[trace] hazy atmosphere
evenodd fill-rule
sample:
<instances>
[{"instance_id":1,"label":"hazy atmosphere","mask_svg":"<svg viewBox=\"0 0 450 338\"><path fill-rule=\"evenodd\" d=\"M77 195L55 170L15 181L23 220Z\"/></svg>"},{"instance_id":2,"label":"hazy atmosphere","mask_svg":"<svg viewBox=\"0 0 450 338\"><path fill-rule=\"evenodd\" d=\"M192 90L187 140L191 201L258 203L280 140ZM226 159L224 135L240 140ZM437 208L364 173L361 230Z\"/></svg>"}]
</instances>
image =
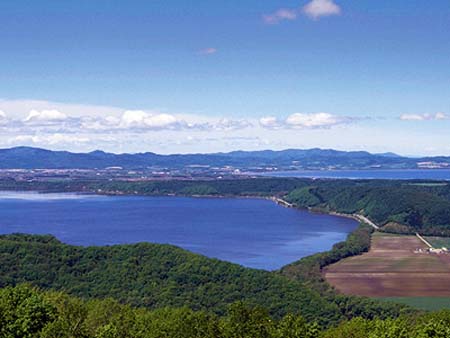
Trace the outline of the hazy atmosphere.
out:
<instances>
[{"instance_id":1,"label":"hazy atmosphere","mask_svg":"<svg viewBox=\"0 0 450 338\"><path fill-rule=\"evenodd\" d=\"M366 0L260 1L196 1L195 5L182 1L59 1L47 0L36 2L18 0L0 2L0 19L2 23L0 65L0 148L24 145L75 151L104 150L114 152L141 152L176 153L320 147L344 150L392 151L404 155L450 155L450 73L448 34L450 30L450 8L447 1L370 1Z\"/></svg>"}]
</instances>

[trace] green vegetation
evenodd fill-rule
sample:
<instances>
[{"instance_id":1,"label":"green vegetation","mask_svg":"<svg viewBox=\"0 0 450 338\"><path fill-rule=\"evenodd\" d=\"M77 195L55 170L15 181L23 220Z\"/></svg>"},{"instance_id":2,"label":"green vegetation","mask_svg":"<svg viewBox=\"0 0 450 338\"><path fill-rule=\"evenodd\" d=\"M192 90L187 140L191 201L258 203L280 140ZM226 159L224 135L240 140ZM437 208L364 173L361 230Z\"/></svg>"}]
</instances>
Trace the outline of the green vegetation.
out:
<instances>
[{"instance_id":1,"label":"green vegetation","mask_svg":"<svg viewBox=\"0 0 450 338\"><path fill-rule=\"evenodd\" d=\"M237 302L229 306L226 316L221 317L201 311L193 311L187 308L168 308L152 311L133 308L111 299L84 301L60 292L43 292L24 285L9 287L0 290L0 337L35 338L128 338L229 338L240 337L244 338L317 337L319 330L318 324L309 324L300 316L287 315L279 321L273 320L264 309L257 307L251 307L241 302Z\"/></svg>"},{"instance_id":2,"label":"green vegetation","mask_svg":"<svg viewBox=\"0 0 450 338\"><path fill-rule=\"evenodd\" d=\"M426 237L426 239L433 247L437 248L441 248L445 247L446 248L450 248L450 237Z\"/></svg>"},{"instance_id":3,"label":"green vegetation","mask_svg":"<svg viewBox=\"0 0 450 338\"><path fill-rule=\"evenodd\" d=\"M394 181L365 181L326 180L314 182L310 186L295 189L286 195L286 200L300 207L310 208L326 212L332 211L349 214L359 213L367 216L376 223L382 226L388 225L383 230L397 232L412 233L419 231L424 234L437 235L450 235L450 188L449 184L441 185L429 185L425 184L419 185L412 185L408 182Z\"/></svg>"},{"instance_id":4,"label":"green vegetation","mask_svg":"<svg viewBox=\"0 0 450 338\"><path fill-rule=\"evenodd\" d=\"M77 247L63 244L51 236L8 235L0 237L0 287L28 282L45 289L63 290L72 295L84 298L100 298L113 297L121 302L136 306L143 306L148 308L179 307L186 306L194 310L207 310L222 315L226 312L227 306L236 301L245 301L250 304L263 306L274 316L278 318L288 313L301 313L308 320L320 320L322 324L336 323L340 319L341 315L337 306L326 301L316 292L309 289L301 283L270 272L245 268L238 265L204 257L173 246L143 243L132 245L121 245L106 247Z\"/></svg>"},{"instance_id":5,"label":"green vegetation","mask_svg":"<svg viewBox=\"0 0 450 338\"><path fill-rule=\"evenodd\" d=\"M450 309L450 297L386 297L384 298L377 298L378 300L403 304L419 309L427 311L435 311L445 309Z\"/></svg>"},{"instance_id":6,"label":"green vegetation","mask_svg":"<svg viewBox=\"0 0 450 338\"><path fill-rule=\"evenodd\" d=\"M367 318L379 317L384 318L395 317L412 310L402 305L378 302L364 298L340 296L322 286L326 283L319 280L320 268L309 276L297 272L290 274L280 274L246 268L233 264L200 256L172 246L146 243L105 247L77 247L63 244L51 236L13 235L0 236L0 287L28 283L46 289L61 290L85 299L113 297L122 303L154 309L168 307L188 307L194 310L203 310L223 315L229 305L237 301L244 301L248 304L262 306L275 318L280 318L289 313L300 314L308 321L316 321L321 325L332 325L345 318L360 316ZM348 248L354 247L357 254L358 232L350 237L348 247L342 243L335 246L335 252L330 256L335 259L344 254L349 255ZM365 227L358 231L366 236L368 227ZM305 267L309 264L307 258Z\"/></svg>"},{"instance_id":7,"label":"green vegetation","mask_svg":"<svg viewBox=\"0 0 450 338\"><path fill-rule=\"evenodd\" d=\"M443 338L450 337L450 311L442 311L440 312L432 313L416 317L405 317L396 319L380 320L365 320L360 318L356 318L348 322L344 322L337 327L329 330L321 335L322 338L413 338L426 338L431 337L436 338L441 337Z\"/></svg>"},{"instance_id":8,"label":"green vegetation","mask_svg":"<svg viewBox=\"0 0 450 338\"><path fill-rule=\"evenodd\" d=\"M194 254L172 246L146 243L105 247L77 247L63 244L51 236L13 235L0 236L0 287L6 288L0 291L0 337L233 337L237 338L280 337L450 337L447 327L450 322L450 312L422 315L408 306L365 298L339 295L324 280L321 273L322 268L341 259L366 252L370 248L371 227L363 224L343 242L335 245L331 251L310 256L287 266L276 273L250 269ZM441 183L390 181L313 180L289 178L263 178L238 180L125 182L119 181L92 181L28 182L0 181L0 190L36 190L44 192L75 192L117 194L204 196L280 196L300 208L310 208L316 211L364 214L387 230L406 233L419 232L430 235L450 235L450 185ZM422 308L430 308L431 299L414 300L388 299ZM11 288L22 283L29 283L45 290L63 291L69 295L20 286ZM320 331L317 325L336 328Z\"/></svg>"},{"instance_id":9,"label":"green vegetation","mask_svg":"<svg viewBox=\"0 0 450 338\"><path fill-rule=\"evenodd\" d=\"M92 300L84 301L61 292L44 292L26 285L0 289L0 337L15 338L351 338L415 338L450 337L450 311L445 311L423 315L405 316L395 319L379 319L369 320L357 317L349 321L344 321L334 328L321 328L316 322L308 322L300 316L289 314L280 319L273 319L263 308L239 302L229 305L226 315L221 317L202 311L196 311L186 308L166 308L152 311L123 305L112 299Z\"/></svg>"},{"instance_id":10,"label":"green vegetation","mask_svg":"<svg viewBox=\"0 0 450 338\"><path fill-rule=\"evenodd\" d=\"M138 181L134 182L124 181L109 181L105 180L95 181L46 181L18 182L11 180L0 180L0 190L32 190L44 192L81 192L111 194L133 194L159 196L162 195L175 195L190 196L194 195L215 196L264 196L283 195L297 188L306 186L309 181L292 178L275 179L273 178L258 178L256 179L233 179L201 181L181 180L149 181Z\"/></svg>"}]
</instances>

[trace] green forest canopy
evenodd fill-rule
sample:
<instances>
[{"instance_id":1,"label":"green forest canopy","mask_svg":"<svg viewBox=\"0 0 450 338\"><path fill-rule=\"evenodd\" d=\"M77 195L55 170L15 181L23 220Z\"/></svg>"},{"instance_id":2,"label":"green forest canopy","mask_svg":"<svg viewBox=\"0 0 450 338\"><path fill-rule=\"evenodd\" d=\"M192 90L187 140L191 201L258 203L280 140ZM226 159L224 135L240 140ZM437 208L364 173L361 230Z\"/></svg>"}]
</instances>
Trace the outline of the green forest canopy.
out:
<instances>
[{"instance_id":1,"label":"green forest canopy","mask_svg":"<svg viewBox=\"0 0 450 338\"><path fill-rule=\"evenodd\" d=\"M279 319L272 318L265 309L258 306L251 306L242 302L233 303L228 308L225 316L220 317L204 311L196 311L186 308L167 308L155 310L138 309L127 305L123 305L110 298L84 301L61 292L44 292L26 285L0 289L0 337L38 338L351 338L430 338L450 336L450 311L404 316L394 319L371 319L355 318L349 321L343 321L335 327L327 329L298 315L288 314Z\"/></svg>"},{"instance_id":2,"label":"green forest canopy","mask_svg":"<svg viewBox=\"0 0 450 338\"><path fill-rule=\"evenodd\" d=\"M360 316L367 318L379 317L383 318L396 317L410 309L402 305L380 302L363 298L336 295L328 290L324 292L318 281L298 273L293 276L242 267L238 265L204 257L173 246L145 243L104 247L79 247L63 244L51 236L13 235L2 235L0 239L0 287L29 283L45 289L62 290L72 295L88 299L112 297L123 303L153 309L157 308L186 306L194 310L205 310L222 316L229 305L236 301L244 301L252 305L263 306L273 317L280 318L289 313L300 314L309 321L317 321L322 325L334 324L345 318Z\"/></svg>"}]
</instances>

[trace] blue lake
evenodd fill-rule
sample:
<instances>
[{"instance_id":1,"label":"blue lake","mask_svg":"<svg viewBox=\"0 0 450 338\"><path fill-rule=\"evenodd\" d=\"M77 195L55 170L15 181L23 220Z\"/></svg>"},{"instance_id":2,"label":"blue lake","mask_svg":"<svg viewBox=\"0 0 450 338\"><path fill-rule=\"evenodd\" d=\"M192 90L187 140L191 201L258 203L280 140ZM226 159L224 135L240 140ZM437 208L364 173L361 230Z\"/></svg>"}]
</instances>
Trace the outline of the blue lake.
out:
<instances>
[{"instance_id":1,"label":"blue lake","mask_svg":"<svg viewBox=\"0 0 450 338\"><path fill-rule=\"evenodd\" d=\"M269 270L277 269L302 257L330 249L334 243L344 240L349 232L357 227L357 222L346 218L312 213L281 207L270 201L261 199L230 199L163 197L110 196L0 192L0 234L13 233L52 234L65 243L77 245L107 245L142 242L166 243L175 245L197 253L251 267Z\"/></svg>"},{"instance_id":2,"label":"blue lake","mask_svg":"<svg viewBox=\"0 0 450 338\"><path fill-rule=\"evenodd\" d=\"M268 172L257 174L256 175L277 177L322 178L333 178L356 179L387 179L410 180L414 179L427 180L450 180L450 169L423 169L393 170L395 169L387 170L378 170L308 170L290 171Z\"/></svg>"}]
</instances>

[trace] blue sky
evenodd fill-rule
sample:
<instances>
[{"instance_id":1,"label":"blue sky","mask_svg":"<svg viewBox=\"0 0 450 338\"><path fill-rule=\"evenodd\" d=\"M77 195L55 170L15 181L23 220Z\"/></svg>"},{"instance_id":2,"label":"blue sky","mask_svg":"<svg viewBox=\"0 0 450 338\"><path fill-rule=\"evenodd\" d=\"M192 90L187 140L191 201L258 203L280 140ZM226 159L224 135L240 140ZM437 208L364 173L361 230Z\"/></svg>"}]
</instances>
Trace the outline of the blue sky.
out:
<instances>
[{"instance_id":1,"label":"blue sky","mask_svg":"<svg viewBox=\"0 0 450 338\"><path fill-rule=\"evenodd\" d=\"M0 4L0 130L0 146L30 145L56 149L86 151L101 148L109 151L206 152L245 149L324 147L342 149L363 149L375 152L392 151L408 155L450 154L450 1L423 1L378 0L230 1L67 0L63 1L3 0Z\"/></svg>"}]
</instances>

